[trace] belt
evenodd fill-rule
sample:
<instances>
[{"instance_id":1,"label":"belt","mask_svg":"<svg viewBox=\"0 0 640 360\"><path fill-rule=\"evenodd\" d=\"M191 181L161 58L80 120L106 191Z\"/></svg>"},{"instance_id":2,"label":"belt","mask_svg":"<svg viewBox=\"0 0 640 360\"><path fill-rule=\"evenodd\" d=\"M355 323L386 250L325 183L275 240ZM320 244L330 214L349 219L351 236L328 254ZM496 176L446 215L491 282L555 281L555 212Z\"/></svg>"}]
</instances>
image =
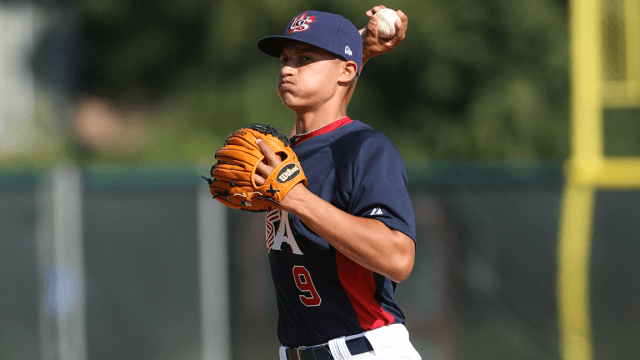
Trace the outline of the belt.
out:
<instances>
[{"instance_id":1,"label":"belt","mask_svg":"<svg viewBox=\"0 0 640 360\"><path fill-rule=\"evenodd\" d=\"M330 360L334 359L330 351L329 344L321 345L309 347L302 346L296 349L292 348L287 348L286 351L287 360ZM365 336L361 336L353 339L346 340L346 344L352 356L353 355L358 355L373 350L373 348Z\"/></svg>"}]
</instances>

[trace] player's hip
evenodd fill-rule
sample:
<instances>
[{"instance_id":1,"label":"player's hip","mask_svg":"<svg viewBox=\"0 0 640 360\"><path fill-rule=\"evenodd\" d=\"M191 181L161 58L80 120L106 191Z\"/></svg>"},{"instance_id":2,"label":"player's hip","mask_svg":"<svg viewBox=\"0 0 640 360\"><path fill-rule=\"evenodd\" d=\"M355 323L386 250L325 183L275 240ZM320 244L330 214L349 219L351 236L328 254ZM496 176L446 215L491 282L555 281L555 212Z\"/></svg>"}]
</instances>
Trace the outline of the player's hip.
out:
<instances>
[{"instance_id":1,"label":"player's hip","mask_svg":"<svg viewBox=\"0 0 640 360\"><path fill-rule=\"evenodd\" d=\"M307 359L324 360L347 360L351 359L356 360L420 360L421 358L409 340L409 334L403 324L393 324L372 330L356 335L334 339L325 344L311 347L302 347L299 349L294 349L283 346L280 347L280 360L303 360Z\"/></svg>"}]
</instances>

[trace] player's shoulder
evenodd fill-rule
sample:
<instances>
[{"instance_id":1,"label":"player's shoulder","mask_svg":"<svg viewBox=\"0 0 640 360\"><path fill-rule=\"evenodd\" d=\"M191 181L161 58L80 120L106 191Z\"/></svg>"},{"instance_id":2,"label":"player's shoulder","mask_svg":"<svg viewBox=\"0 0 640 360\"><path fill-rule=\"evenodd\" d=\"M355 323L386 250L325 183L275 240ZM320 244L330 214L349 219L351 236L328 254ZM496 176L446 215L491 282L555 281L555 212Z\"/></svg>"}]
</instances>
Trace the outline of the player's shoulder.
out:
<instances>
[{"instance_id":1,"label":"player's shoulder","mask_svg":"<svg viewBox=\"0 0 640 360\"><path fill-rule=\"evenodd\" d=\"M354 120L347 132L342 135L334 144L338 148L348 153L355 154L365 151L371 151L374 149L378 149L375 151L398 151L396 146L392 140L387 135L380 131L374 129L370 126L358 120Z\"/></svg>"}]
</instances>

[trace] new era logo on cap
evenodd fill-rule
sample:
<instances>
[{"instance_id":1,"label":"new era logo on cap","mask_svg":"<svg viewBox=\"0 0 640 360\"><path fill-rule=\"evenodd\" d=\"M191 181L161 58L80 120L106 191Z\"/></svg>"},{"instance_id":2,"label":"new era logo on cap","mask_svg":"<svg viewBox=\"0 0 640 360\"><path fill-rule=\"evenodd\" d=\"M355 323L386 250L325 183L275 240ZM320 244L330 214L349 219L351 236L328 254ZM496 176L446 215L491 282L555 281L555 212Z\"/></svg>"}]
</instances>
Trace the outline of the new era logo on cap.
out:
<instances>
[{"instance_id":1,"label":"new era logo on cap","mask_svg":"<svg viewBox=\"0 0 640 360\"><path fill-rule=\"evenodd\" d=\"M351 50L348 45L346 46L345 47L345 54L349 55L350 56L354 55L353 54Z\"/></svg>"}]
</instances>

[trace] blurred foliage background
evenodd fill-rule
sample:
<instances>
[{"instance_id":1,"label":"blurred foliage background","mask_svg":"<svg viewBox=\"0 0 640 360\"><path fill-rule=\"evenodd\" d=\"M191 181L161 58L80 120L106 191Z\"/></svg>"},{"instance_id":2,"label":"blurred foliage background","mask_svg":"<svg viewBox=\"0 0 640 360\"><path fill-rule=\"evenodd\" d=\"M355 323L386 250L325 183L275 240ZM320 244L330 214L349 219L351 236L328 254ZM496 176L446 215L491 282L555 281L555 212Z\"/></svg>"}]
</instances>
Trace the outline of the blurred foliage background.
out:
<instances>
[{"instance_id":1,"label":"blurred foliage background","mask_svg":"<svg viewBox=\"0 0 640 360\"><path fill-rule=\"evenodd\" d=\"M360 27L367 23L366 11L380 2L321 0L0 0L0 167L71 159L82 166L86 185L85 200L89 318L88 336L92 353L127 351L151 353L164 338L167 344L188 343L192 352L200 319L196 306L175 306L179 295L196 304L197 254L194 195L197 177L190 163L209 164L227 134L250 122L269 122L289 132L295 115L282 106L275 89L279 61L260 52L255 44L263 36L282 33L292 16L309 9L340 13ZM409 18L407 37L397 49L367 62L348 110L350 117L362 120L392 137L407 162L446 159L431 166L415 166L411 187L424 246L409 284L397 292L406 298L414 338L421 338L423 349L440 342L459 358L554 359L558 350L555 278L556 250L563 180L560 163L569 156L569 17L567 0L418 0L410 1L388 0L384 5L405 11ZM628 289L639 289L636 255L637 193L599 193L594 212L593 307L595 347L600 358L638 358L638 297ZM0 358L12 348L3 345L24 337L24 353L37 352L37 288L22 285L39 283L36 253L41 212L40 173L13 169L4 173L2 217L6 238L24 241L0 241L7 258L0 262L16 276L7 278L20 289L0 298L11 315L19 303L27 321L0 329L0 335L17 328L10 336L0 336ZM274 344L275 305L268 281L268 269L262 248L253 246L264 220L253 217L256 226L242 226L244 240L231 242L233 284L235 337L251 345L246 349L264 354ZM605 154L611 156L640 155L640 107L604 110ZM616 42L608 55L619 60L622 56ZM190 271L193 276L176 277L175 268ZM171 329L185 323L192 332ZM619 22L609 21L607 29L619 27ZM164 193L156 192L158 186L172 187ZM605 40L616 40L612 30Z\"/></svg>"},{"instance_id":2,"label":"blurred foliage background","mask_svg":"<svg viewBox=\"0 0 640 360\"><path fill-rule=\"evenodd\" d=\"M209 155L219 147L226 135L242 125L254 122L270 122L288 132L294 122L294 113L283 107L275 90L279 61L258 51L256 43L263 36L281 33L294 14L310 9L340 13L362 28L367 22L365 11L379 2L324 0L215 0L152 1L146 0L83 0L72 3L78 18L77 42L72 48L78 49L77 81L72 95L76 106L75 126L64 150L73 157L101 161L143 161L166 160L191 161ZM366 122L390 136L396 143L406 159L430 158L485 159L523 158L562 159L569 154L568 8L566 0L487 0L481 1L455 0L404 1L390 0L383 3L388 7L403 10L409 17L407 37L396 50L372 59L365 67L348 110L349 116ZM91 110L109 114L130 138L119 145L100 146L82 133L82 118L97 118Z\"/></svg>"}]
</instances>

